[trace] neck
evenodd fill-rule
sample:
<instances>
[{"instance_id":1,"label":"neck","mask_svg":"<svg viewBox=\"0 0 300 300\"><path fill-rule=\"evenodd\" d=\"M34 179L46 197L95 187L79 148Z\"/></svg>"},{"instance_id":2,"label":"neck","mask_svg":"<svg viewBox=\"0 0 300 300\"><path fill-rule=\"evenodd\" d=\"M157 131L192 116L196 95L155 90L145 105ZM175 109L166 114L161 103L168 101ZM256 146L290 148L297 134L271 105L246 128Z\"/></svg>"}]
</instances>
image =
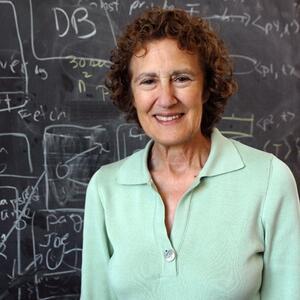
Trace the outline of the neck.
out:
<instances>
[{"instance_id":1,"label":"neck","mask_svg":"<svg viewBox=\"0 0 300 300\"><path fill-rule=\"evenodd\" d=\"M203 167L208 157L210 150L211 143L210 139L205 137L200 133L191 141L187 143L178 145L163 145L159 143L155 142L152 149L149 165L151 172L157 172L161 171L171 173L175 175L183 175L187 172L194 172L195 176L197 176L199 172Z\"/></svg>"}]
</instances>

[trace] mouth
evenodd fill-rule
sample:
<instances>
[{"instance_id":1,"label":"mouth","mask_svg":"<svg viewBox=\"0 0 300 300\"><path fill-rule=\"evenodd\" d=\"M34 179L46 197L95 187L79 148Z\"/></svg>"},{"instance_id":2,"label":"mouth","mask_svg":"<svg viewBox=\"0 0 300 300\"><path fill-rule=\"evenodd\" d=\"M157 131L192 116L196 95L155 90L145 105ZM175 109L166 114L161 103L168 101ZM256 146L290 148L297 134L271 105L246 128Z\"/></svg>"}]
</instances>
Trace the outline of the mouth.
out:
<instances>
[{"instance_id":1,"label":"mouth","mask_svg":"<svg viewBox=\"0 0 300 300\"><path fill-rule=\"evenodd\" d=\"M162 123L168 123L179 120L179 119L183 117L184 114L182 113L178 113L176 114L155 114L154 116L156 120Z\"/></svg>"}]
</instances>

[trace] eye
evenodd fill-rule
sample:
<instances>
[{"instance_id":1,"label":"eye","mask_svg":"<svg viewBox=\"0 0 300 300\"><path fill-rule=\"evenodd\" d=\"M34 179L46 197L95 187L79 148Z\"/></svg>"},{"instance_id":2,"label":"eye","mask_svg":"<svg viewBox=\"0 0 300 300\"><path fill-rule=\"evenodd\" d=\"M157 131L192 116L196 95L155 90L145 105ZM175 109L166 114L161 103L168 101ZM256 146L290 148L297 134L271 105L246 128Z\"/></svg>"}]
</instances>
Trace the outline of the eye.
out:
<instances>
[{"instance_id":1,"label":"eye","mask_svg":"<svg viewBox=\"0 0 300 300\"><path fill-rule=\"evenodd\" d=\"M140 83L140 85L151 85L155 83L155 79L151 78L149 78L142 80Z\"/></svg>"},{"instance_id":2,"label":"eye","mask_svg":"<svg viewBox=\"0 0 300 300\"><path fill-rule=\"evenodd\" d=\"M139 85L141 89L146 90L151 90L155 88L157 83L157 78L153 77L144 77L146 78L142 78L138 83L138 85Z\"/></svg>"},{"instance_id":3,"label":"eye","mask_svg":"<svg viewBox=\"0 0 300 300\"><path fill-rule=\"evenodd\" d=\"M178 78L177 76L175 80L181 82L183 82L191 79L187 76L178 76Z\"/></svg>"},{"instance_id":4,"label":"eye","mask_svg":"<svg viewBox=\"0 0 300 300\"><path fill-rule=\"evenodd\" d=\"M185 85L189 83L192 79L191 80L190 76L186 75L176 75L178 76L174 76L173 81L177 84L181 85Z\"/></svg>"}]
</instances>

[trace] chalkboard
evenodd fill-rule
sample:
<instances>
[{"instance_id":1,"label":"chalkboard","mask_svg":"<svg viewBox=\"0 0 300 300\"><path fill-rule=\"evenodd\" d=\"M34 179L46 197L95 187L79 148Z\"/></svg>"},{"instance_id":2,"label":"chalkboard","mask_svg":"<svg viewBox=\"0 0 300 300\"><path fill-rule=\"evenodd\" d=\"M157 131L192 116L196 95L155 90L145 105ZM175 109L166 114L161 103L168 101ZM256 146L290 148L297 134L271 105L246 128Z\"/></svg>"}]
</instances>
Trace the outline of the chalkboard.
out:
<instances>
[{"instance_id":1,"label":"chalkboard","mask_svg":"<svg viewBox=\"0 0 300 300\"><path fill-rule=\"evenodd\" d=\"M0 248L0 299L79 299L84 197L87 184L92 174L102 165L125 157L144 146L148 139L135 124L125 122L122 116L110 102L108 92L104 85L104 75L110 66L109 57L121 29L133 18L149 6L156 5L171 8L175 6L186 10L191 14L207 19L224 40L228 47L235 66L235 76L239 85L238 93L232 98L218 127L227 136L272 153L287 163L293 171L299 187L300 178L300 0L253 0L153 1L129 0L125 1L45 0L0 0Z\"/></svg>"}]
</instances>

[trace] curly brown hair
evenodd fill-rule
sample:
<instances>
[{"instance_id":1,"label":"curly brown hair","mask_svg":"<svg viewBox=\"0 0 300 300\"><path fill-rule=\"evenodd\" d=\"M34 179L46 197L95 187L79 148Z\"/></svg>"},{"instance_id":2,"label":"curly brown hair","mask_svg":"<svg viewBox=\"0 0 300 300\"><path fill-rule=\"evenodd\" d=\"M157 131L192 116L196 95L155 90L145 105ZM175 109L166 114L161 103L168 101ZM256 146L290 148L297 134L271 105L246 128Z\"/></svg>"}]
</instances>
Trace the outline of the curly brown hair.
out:
<instances>
[{"instance_id":1,"label":"curly brown hair","mask_svg":"<svg viewBox=\"0 0 300 300\"><path fill-rule=\"evenodd\" d=\"M208 138L211 134L212 130L216 123L220 120L229 97L236 91L237 85L232 75L232 64L227 51L223 42L210 27L206 21L198 17L191 16L181 9L164 9L156 7L145 11L143 14L127 26L123 34L117 39L117 47L112 51L111 60L112 63L111 68L107 75L105 83L110 92L113 103L124 113L127 120L135 120L140 126L136 110L133 104L133 99L131 89L131 75L129 66L133 55L142 48L146 49L147 43L154 40L158 40L168 38L176 40L180 49L189 51L198 55L199 59L199 65L204 70L205 86L205 93L207 96L203 104L203 112L201 126L201 132Z\"/></svg>"}]
</instances>

